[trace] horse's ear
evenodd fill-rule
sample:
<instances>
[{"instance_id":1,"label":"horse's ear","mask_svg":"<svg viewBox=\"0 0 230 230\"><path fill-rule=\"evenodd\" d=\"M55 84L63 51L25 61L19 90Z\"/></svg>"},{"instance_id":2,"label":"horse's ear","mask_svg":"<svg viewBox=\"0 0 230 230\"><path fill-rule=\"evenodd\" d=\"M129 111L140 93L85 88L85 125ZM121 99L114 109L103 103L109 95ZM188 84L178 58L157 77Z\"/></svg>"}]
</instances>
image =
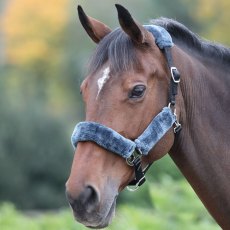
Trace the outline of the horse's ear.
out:
<instances>
[{"instance_id":1,"label":"horse's ear","mask_svg":"<svg viewBox=\"0 0 230 230\"><path fill-rule=\"evenodd\" d=\"M96 43L97 43L109 33L111 32L111 29L109 27L95 19L86 15L81 6L79 4L78 9L78 13L80 21L82 25L92 40Z\"/></svg>"},{"instance_id":2,"label":"horse's ear","mask_svg":"<svg viewBox=\"0 0 230 230\"><path fill-rule=\"evenodd\" d=\"M121 26L121 27L130 37L133 41L139 44L142 44L146 42L146 32L147 32L145 28L137 23L132 17L128 10L122 6L118 4L115 4L115 5L117 9L119 22Z\"/></svg>"}]
</instances>

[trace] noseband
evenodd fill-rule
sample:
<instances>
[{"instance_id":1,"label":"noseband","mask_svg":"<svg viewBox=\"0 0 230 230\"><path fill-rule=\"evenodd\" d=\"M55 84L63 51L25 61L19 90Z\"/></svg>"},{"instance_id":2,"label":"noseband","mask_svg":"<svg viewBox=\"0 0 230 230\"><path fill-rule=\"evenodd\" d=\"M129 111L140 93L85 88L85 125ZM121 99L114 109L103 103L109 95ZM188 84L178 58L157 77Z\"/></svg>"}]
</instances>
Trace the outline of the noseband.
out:
<instances>
[{"instance_id":1,"label":"noseband","mask_svg":"<svg viewBox=\"0 0 230 230\"><path fill-rule=\"evenodd\" d=\"M164 135L168 132L170 128L174 126L174 133L178 133L181 129L181 124L178 122L175 109L177 90L180 79L180 75L176 67L174 67L171 52L171 48L173 45L172 39L169 33L162 27L154 25L146 25L145 28L153 34L157 46L163 51L169 67L171 75L169 94L169 102L168 106L164 107L160 113L156 115L141 135L133 141L124 137L112 129L101 124L94 122L87 121L78 123L75 128L72 135L71 140L73 147L76 148L78 142L84 142L89 141L94 142L105 149L118 155L126 159L127 164L134 167L135 171L135 179L129 183L129 186L134 186L134 188L130 188L129 191L134 191L145 182L145 174L151 164L147 165L146 169L142 169L141 162L143 156L147 156L150 151Z\"/></svg>"}]
</instances>

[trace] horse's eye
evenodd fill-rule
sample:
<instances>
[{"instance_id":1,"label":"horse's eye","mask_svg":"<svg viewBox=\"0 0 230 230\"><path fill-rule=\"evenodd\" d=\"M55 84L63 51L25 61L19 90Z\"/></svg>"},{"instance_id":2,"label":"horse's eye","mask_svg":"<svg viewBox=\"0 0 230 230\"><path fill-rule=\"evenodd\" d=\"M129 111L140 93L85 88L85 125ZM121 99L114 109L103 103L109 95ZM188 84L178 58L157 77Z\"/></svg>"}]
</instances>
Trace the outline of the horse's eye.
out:
<instances>
[{"instance_id":1,"label":"horse's eye","mask_svg":"<svg viewBox=\"0 0 230 230\"><path fill-rule=\"evenodd\" d=\"M133 98L133 99L137 98L141 98L143 96L146 89L146 86L142 85L136 85L129 94L129 98Z\"/></svg>"}]
</instances>

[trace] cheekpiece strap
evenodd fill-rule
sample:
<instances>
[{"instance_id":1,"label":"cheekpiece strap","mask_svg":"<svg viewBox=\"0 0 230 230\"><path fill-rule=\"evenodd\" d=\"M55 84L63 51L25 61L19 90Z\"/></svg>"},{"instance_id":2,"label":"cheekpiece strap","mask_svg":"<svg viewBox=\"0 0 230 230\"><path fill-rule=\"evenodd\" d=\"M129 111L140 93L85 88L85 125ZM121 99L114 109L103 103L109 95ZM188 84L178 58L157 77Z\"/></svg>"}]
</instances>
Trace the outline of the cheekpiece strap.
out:
<instances>
[{"instance_id":1,"label":"cheekpiece strap","mask_svg":"<svg viewBox=\"0 0 230 230\"><path fill-rule=\"evenodd\" d=\"M164 54L168 64L169 70L170 68L171 79L169 95L169 102L171 106L175 106L176 102L176 96L178 92L178 86L180 82L180 74L176 67L174 65L171 50L171 48L167 47L166 46L163 50Z\"/></svg>"},{"instance_id":2,"label":"cheekpiece strap","mask_svg":"<svg viewBox=\"0 0 230 230\"><path fill-rule=\"evenodd\" d=\"M169 107L164 107L162 111L155 117L142 134L135 140L136 146L143 155L147 155L149 152L156 144L174 124L176 120L176 116Z\"/></svg>"}]
</instances>

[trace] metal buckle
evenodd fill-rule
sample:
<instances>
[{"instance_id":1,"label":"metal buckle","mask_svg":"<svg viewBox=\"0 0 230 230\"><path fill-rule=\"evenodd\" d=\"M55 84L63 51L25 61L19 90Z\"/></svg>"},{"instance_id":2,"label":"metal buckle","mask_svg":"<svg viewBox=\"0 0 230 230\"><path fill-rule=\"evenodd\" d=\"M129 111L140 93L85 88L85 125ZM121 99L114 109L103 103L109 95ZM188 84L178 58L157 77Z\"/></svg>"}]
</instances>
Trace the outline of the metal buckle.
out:
<instances>
[{"instance_id":1,"label":"metal buckle","mask_svg":"<svg viewBox=\"0 0 230 230\"><path fill-rule=\"evenodd\" d=\"M173 80L175 83L179 83L180 81L180 76L179 72L176 67L172 67L170 68L171 74L171 76ZM179 75L178 76L177 75L175 79L175 74ZM176 71L176 73L173 72Z\"/></svg>"},{"instance_id":2,"label":"metal buckle","mask_svg":"<svg viewBox=\"0 0 230 230\"><path fill-rule=\"evenodd\" d=\"M145 176L145 170L146 169L142 170L141 163L141 158L143 154L142 153L140 149L136 148L133 153L129 158L126 158L126 161L128 165L134 167L135 171L135 179L129 183L129 187L128 185L127 188L128 190L133 192L135 191L146 181Z\"/></svg>"},{"instance_id":3,"label":"metal buckle","mask_svg":"<svg viewBox=\"0 0 230 230\"><path fill-rule=\"evenodd\" d=\"M182 128L182 127L177 118L176 109L175 107L174 109L174 114L176 118L176 121L173 123L175 124L174 131L175 134L179 132Z\"/></svg>"},{"instance_id":4,"label":"metal buckle","mask_svg":"<svg viewBox=\"0 0 230 230\"><path fill-rule=\"evenodd\" d=\"M175 106L170 103L169 103L168 107L172 110L176 118L176 121L174 123L175 125L174 130L173 128L175 134L179 132L182 128L182 126L179 122L177 118L176 110Z\"/></svg>"},{"instance_id":5,"label":"metal buckle","mask_svg":"<svg viewBox=\"0 0 230 230\"><path fill-rule=\"evenodd\" d=\"M126 158L126 163L130 166L134 166L134 162L136 159L140 159L142 155L142 153L139 149L135 149L133 153L130 157Z\"/></svg>"},{"instance_id":6,"label":"metal buckle","mask_svg":"<svg viewBox=\"0 0 230 230\"><path fill-rule=\"evenodd\" d=\"M181 124L176 120L174 124L175 124L174 131L175 134L179 132L182 128Z\"/></svg>"}]
</instances>

